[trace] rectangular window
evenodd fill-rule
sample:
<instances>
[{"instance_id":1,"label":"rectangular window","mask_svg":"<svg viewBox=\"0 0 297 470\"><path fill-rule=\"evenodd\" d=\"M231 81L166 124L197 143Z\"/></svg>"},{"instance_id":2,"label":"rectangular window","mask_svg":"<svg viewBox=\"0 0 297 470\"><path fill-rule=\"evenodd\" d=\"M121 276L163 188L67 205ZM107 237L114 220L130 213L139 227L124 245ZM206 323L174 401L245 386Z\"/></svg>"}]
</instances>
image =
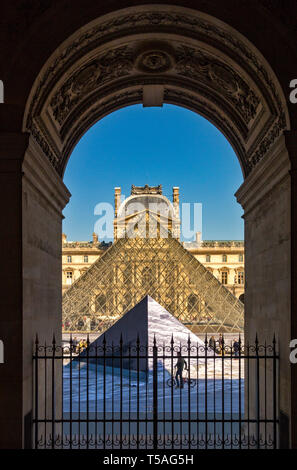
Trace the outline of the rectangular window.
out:
<instances>
[{"instance_id":1,"label":"rectangular window","mask_svg":"<svg viewBox=\"0 0 297 470\"><path fill-rule=\"evenodd\" d=\"M243 262L243 254L239 254L238 260L240 261L238 262Z\"/></svg>"},{"instance_id":2,"label":"rectangular window","mask_svg":"<svg viewBox=\"0 0 297 470\"><path fill-rule=\"evenodd\" d=\"M225 271L224 270L221 274L221 280L222 284L226 285L227 283L228 285L228 273Z\"/></svg>"},{"instance_id":3,"label":"rectangular window","mask_svg":"<svg viewBox=\"0 0 297 470\"><path fill-rule=\"evenodd\" d=\"M72 262L72 256L68 255L67 258L67 262L70 263Z\"/></svg>"},{"instance_id":4,"label":"rectangular window","mask_svg":"<svg viewBox=\"0 0 297 470\"><path fill-rule=\"evenodd\" d=\"M244 273L243 271L239 271L238 274L237 278L238 280L238 284L244 284Z\"/></svg>"},{"instance_id":5,"label":"rectangular window","mask_svg":"<svg viewBox=\"0 0 297 470\"><path fill-rule=\"evenodd\" d=\"M86 254L84 257L84 262L87 263L88 263L88 257Z\"/></svg>"},{"instance_id":6,"label":"rectangular window","mask_svg":"<svg viewBox=\"0 0 297 470\"><path fill-rule=\"evenodd\" d=\"M67 285L71 285L72 283L73 275L74 274L70 271L66 273L66 283Z\"/></svg>"},{"instance_id":7,"label":"rectangular window","mask_svg":"<svg viewBox=\"0 0 297 470\"><path fill-rule=\"evenodd\" d=\"M206 255L206 262L210 262L211 260L211 256L210 255Z\"/></svg>"},{"instance_id":8,"label":"rectangular window","mask_svg":"<svg viewBox=\"0 0 297 470\"><path fill-rule=\"evenodd\" d=\"M223 254L222 257L222 262L227 262L227 255Z\"/></svg>"}]
</instances>

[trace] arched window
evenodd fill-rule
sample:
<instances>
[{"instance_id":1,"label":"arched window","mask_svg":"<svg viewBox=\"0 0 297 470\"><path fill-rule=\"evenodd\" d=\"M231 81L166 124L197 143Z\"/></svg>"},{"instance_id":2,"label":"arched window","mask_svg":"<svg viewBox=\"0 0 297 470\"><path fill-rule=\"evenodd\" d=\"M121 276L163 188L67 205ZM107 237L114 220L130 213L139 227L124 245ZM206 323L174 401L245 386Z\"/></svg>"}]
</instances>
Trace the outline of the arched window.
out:
<instances>
[{"instance_id":1,"label":"arched window","mask_svg":"<svg viewBox=\"0 0 297 470\"><path fill-rule=\"evenodd\" d=\"M242 294L239 296L239 300L244 304L244 294Z\"/></svg>"},{"instance_id":2,"label":"arched window","mask_svg":"<svg viewBox=\"0 0 297 470\"><path fill-rule=\"evenodd\" d=\"M240 284L244 284L244 272L242 271L238 271L237 276L237 283Z\"/></svg>"},{"instance_id":3,"label":"arched window","mask_svg":"<svg viewBox=\"0 0 297 470\"><path fill-rule=\"evenodd\" d=\"M221 281L223 285L224 283L224 285L228 284L228 272L226 271L222 271L221 274Z\"/></svg>"},{"instance_id":4,"label":"arched window","mask_svg":"<svg viewBox=\"0 0 297 470\"><path fill-rule=\"evenodd\" d=\"M67 285L71 285L73 281L73 272L71 271L67 271L66 274L66 283Z\"/></svg>"}]
</instances>

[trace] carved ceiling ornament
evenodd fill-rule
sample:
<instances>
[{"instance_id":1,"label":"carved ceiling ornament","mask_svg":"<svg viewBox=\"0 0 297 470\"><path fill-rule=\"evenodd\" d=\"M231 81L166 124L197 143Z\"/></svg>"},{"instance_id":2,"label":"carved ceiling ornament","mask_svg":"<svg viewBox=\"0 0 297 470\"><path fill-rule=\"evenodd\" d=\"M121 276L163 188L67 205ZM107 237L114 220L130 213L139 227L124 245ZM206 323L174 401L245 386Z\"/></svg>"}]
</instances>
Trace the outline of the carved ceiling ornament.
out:
<instances>
[{"instance_id":1,"label":"carved ceiling ornament","mask_svg":"<svg viewBox=\"0 0 297 470\"><path fill-rule=\"evenodd\" d=\"M119 47L108 51L81 67L63 83L62 77L66 75L68 70L101 45L116 38L146 33L153 31L155 37L157 32L177 35L208 43L214 45L226 55L236 59L239 69L244 69L260 87L268 104L271 116L267 125L262 129L249 150L245 152L245 167L250 169L263 157L277 137L287 125L287 118L284 113L283 98L278 95L274 81L263 62L239 35L207 15L179 7L151 6L135 7L104 17L95 25L66 41L64 47L59 48L60 53L55 53L36 81L27 104L23 129L39 135L38 141L59 172L63 173L62 163L65 159L64 151L69 148L68 141L55 146L36 123L42 112L49 95L59 81L64 84L56 91L50 102L52 116L60 126L85 96L90 96L99 87L112 81L134 76L135 70L147 75L175 73L183 80L190 79L211 88L217 87L217 92L227 100L247 124L256 116L258 106L261 100L257 92L249 87L243 77L232 67L199 51L192 51L190 46L185 54L178 53L174 58L166 49L152 48L139 55L127 46ZM60 153L56 149L62 147Z\"/></svg>"},{"instance_id":2,"label":"carved ceiling ornament","mask_svg":"<svg viewBox=\"0 0 297 470\"><path fill-rule=\"evenodd\" d=\"M128 46L124 46L108 51L91 63L78 70L61 88L54 96L50 103L54 117L61 126L67 116L83 97L106 82L129 74L133 67L132 53Z\"/></svg>"}]
</instances>

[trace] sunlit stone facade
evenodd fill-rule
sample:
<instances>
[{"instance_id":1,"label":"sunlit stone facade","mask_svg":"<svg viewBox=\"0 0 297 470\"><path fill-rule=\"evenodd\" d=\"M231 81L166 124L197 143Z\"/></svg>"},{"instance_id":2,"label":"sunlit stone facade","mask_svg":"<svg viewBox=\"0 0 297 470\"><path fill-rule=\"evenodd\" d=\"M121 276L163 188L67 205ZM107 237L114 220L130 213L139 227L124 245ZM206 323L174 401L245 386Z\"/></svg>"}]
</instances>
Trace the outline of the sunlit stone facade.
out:
<instances>
[{"instance_id":1,"label":"sunlit stone facade","mask_svg":"<svg viewBox=\"0 0 297 470\"><path fill-rule=\"evenodd\" d=\"M201 240L201 235L198 231L195 242L182 242L183 246L199 261L238 298L243 299L245 278L244 267L244 242L237 240ZM65 234L62 235L62 291L63 295L69 287L111 246L111 243L99 242L97 236L94 232L91 241L68 241ZM115 188L115 206L114 239L120 237L126 220L122 212L130 201L136 202L143 196L137 193L137 188L133 187L131 196L121 204L121 192L120 188ZM174 232L176 238L179 239L180 235L179 204L179 188L174 187L173 191L172 204L166 197L159 194L155 196L162 200L162 203L170 205L172 212L172 217L168 219L168 226L170 230ZM156 194L162 190L155 189ZM153 198L154 194L149 195Z\"/></svg>"}]
</instances>

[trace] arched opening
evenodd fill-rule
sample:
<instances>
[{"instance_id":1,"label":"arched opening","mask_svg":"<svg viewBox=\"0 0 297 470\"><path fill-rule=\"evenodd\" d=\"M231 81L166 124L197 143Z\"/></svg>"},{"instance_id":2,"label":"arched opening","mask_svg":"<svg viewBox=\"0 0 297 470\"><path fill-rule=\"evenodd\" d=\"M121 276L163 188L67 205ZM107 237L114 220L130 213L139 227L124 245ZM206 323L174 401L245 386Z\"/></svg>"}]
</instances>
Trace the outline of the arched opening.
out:
<instances>
[{"instance_id":1,"label":"arched opening","mask_svg":"<svg viewBox=\"0 0 297 470\"><path fill-rule=\"evenodd\" d=\"M61 213L70 196L62 181L67 161L80 137L96 122L104 116L129 104L141 103L145 106L160 106L165 103L183 106L201 114L218 127L230 142L238 157L245 181L237 193L237 197L245 212L245 262L248 287L245 297L246 320L245 327L246 336L251 339L257 329L264 339L271 341L272 332L277 331L283 348L287 347L291 329L290 278L290 245L291 235L290 200L291 180L288 172L290 168L285 131L290 129L287 103L280 83L268 62L250 40L228 25L208 14L176 6L142 5L96 18L65 40L50 57L44 57L44 66L36 78L26 105L22 130L30 136L29 141L18 143L26 148L24 160L17 181L22 189L22 256L24 283L21 287L22 319L15 315L19 331L17 348L25 359L26 377L19 377L18 400L24 405L20 414L28 415L32 409L32 375L31 354L33 334L38 331L42 341L48 340L53 330L59 338L61 328L60 255ZM292 416L290 364L284 358L281 370L282 395L280 406L285 418ZM271 250L279 261L278 270L273 263L266 262ZM13 354L16 344L12 342L9 346Z\"/></svg>"}]
</instances>

